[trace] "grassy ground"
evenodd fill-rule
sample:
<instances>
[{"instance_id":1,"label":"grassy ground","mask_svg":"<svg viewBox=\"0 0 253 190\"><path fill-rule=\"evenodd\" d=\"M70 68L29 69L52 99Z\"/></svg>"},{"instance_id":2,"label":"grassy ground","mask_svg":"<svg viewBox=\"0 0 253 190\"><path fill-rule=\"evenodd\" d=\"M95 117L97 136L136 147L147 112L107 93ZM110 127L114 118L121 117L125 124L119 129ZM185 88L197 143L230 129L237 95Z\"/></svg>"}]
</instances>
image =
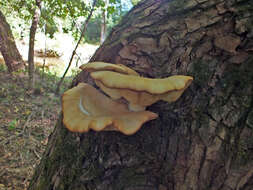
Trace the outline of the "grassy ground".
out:
<instances>
[{"instance_id":1,"label":"grassy ground","mask_svg":"<svg viewBox=\"0 0 253 190\"><path fill-rule=\"evenodd\" d=\"M61 109L60 101L60 97L55 96L54 92L56 88L57 83L67 67L71 55L76 43L72 38L64 34L57 34L55 38L50 39L39 33L40 34L36 34L35 49L35 63L38 68L45 64L45 71L48 73L42 75L41 71L37 71L35 77L36 83L34 92L27 90L28 84L28 76L27 72L23 71L10 75L6 70L1 53L0 56L0 190L24 190L26 189L33 174L34 169L39 162L47 144L48 138L53 129ZM76 75L80 70L77 68L82 64L86 63L94 53L98 46L89 44L82 44L78 49L77 54L67 75L67 79L64 82L60 94L66 90L72 80L71 75ZM24 59L28 56L28 38L22 41L16 41L19 50ZM61 57L40 57L36 52L44 52L45 48L48 50L52 50L58 53Z\"/></svg>"},{"instance_id":2,"label":"grassy ground","mask_svg":"<svg viewBox=\"0 0 253 190\"><path fill-rule=\"evenodd\" d=\"M52 132L60 111L60 98L54 95L55 86L58 79L55 75L45 74L43 80L41 72L36 71L36 80L37 82L35 91L27 91L28 81L28 77L25 71L18 72L11 75L6 71L6 67L2 64L0 64L0 190L22 190L26 189L32 176L35 167L39 162L43 152L47 144L49 134ZM70 78L64 82L62 92L66 89L72 79Z\"/></svg>"}]
</instances>

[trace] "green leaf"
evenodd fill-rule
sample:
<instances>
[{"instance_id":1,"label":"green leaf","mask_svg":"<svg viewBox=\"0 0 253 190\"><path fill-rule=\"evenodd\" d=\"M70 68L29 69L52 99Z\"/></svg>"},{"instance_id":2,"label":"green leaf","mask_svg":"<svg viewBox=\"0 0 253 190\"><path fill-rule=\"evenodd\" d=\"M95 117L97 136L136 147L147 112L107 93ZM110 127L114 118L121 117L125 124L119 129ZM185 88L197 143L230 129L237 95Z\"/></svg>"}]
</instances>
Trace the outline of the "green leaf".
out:
<instances>
[{"instance_id":1,"label":"green leaf","mask_svg":"<svg viewBox=\"0 0 253 190\"><path fill-rule=\"evenodd\" d=\"M108 14L112 15L115 11L116 10L114 6L109 6L107 9Z\"/></svg>"},{"instance_id":2,"label":"green leaf","mask_svg":"<svg viewBox=\"0 0 253 190\"><path fill-rule=\"evenodd\" d=\"M10 130L11 131L16 129L17 123L16 119L12 120L8 125L8 130Z\"/></svg>"},{"instance_id":3,"label":"green leaf","mask_svg":"<svg viewBox=\"0 0 253 190\"><path fill-rule=\"evenodd\" d=\"M109 3L114 4L116 4L116 0L109 0Z\"/></svg>"}]
</instances>

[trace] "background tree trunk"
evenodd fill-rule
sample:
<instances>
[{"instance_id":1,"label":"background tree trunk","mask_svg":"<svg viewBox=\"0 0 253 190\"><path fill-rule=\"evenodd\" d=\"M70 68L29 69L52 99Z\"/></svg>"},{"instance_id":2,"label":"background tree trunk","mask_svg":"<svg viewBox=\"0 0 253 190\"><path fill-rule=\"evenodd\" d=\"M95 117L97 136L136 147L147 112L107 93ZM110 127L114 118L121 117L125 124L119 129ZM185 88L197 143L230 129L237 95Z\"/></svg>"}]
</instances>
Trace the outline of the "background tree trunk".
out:
<instances>
[{"instance_id":1,"label":"background tree trunk","mask_svg":"<svg viewBox=\"0 0 253 190\"><path fill-rule=\"evenodd\" d=\"M29 88L32 89L34 88L34 82L35 84L34 78L34 74L35 70L34 65L34 48L35 38L36 32L40 17L41 2L40 0L36 0L33 16L32 23L30 28L29 41L28 61L29 79Z\"/></svg>"},{"instance_id":2,"label":"background tree trunk","mask_svg":"<svg viewBox=\"0 0 253 190\"><path fill-rule=\"evenodd\" d=\"M74 190L79 189L94 190L117 190L121 189L128 190L202 190L206 189L221 190L241 189L246 190L253 190L253 52L252 10L253 4L252 0L243 0L239 1L231 0L163 0L159 1L147 0L140 3L129 12L112 32L104 43L97 51L90 61L102 61L114 63L121 63L129 66L145 76L158 78L178 74L191 75L195 78L193 83L178 101L172 104L161 102L152 105L149 109L159 114L159 118L146 124L139 132L131 136L127 136L114 132L90 132L85 134L71 133L63 126L61 116L50 138L48 146L30 184L29 189L55 189ZM87 73L83 72L73 81L73 86L82 81L92 83Z\"/></svg>"},{"instance_id":3,"label":"background tree trunk","mask_svg":"<svg viewBox=\"0 0 253 190\"><path fill-rule=\"evenodd\" d=\"M102 9L101 20L101 24L100 39L100 44L104 44L102 43L104 42L106 38L107 28L106 21L107 23L107 14L108 2L109 4L108 0L105 0L105 6L103 11Z\"/></svg>"},{"instance_id":4,"label":"background tree trunk","mask_svg":"<svg viewBox=\"0 0 253 190\"><path fill-rule=\"evenodd\" d=\"M101 44L105 41L107 28L106 25L106 11L105 9L102 13L101 24L100 39L100 44Z\"/></svg>"},{"instance_id":5,"label":"background tree trunk","mask_svg":"<svg viewBox=\"0 0 253 190\"><path fill-rule=\"evenodd\" d=\"M0 50L3 56L5 62L8 68L8 72L12 72L24 67L24 62L16 46L14 38L11 31L10 27L5 18L5 17L1 11L0 12Z\"/></svg>"}]
</instances>

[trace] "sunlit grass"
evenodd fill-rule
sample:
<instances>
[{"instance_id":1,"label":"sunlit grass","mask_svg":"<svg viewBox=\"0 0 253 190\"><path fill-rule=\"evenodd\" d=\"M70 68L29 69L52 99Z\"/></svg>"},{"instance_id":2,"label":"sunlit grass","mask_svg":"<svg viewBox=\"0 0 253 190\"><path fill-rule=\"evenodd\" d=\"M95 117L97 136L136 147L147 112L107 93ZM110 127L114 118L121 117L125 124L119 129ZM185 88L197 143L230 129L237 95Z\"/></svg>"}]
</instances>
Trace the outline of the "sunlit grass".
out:
<instances>
[{"instance_id":1,"label":"sunlit grass","mask_svg":"<svg viewBox=\"0 0 253 190\"><path fill-rule=\"evenodd\" d=\"M67 34L57 33L53 39L48 38L42 33L36 34L35 48L35 52L45 52L45 50L52 50L56 52L61 56L59 57L43 57L35 56L35 63L38 67L42 67L45 61L45 72L55 73L56 76L61 77L67 68L68 64L76 43L71 35ZM98 47L98 45L89 44L81 44L76 51L76 55L73 61L67 76L73 75L72 71L76 72L80 65L87 63ZM28 53L28 46L29 40L27 36L21 41L17 39L17 46L24 60L27 61Z\"/></svg>"}]
</instances>

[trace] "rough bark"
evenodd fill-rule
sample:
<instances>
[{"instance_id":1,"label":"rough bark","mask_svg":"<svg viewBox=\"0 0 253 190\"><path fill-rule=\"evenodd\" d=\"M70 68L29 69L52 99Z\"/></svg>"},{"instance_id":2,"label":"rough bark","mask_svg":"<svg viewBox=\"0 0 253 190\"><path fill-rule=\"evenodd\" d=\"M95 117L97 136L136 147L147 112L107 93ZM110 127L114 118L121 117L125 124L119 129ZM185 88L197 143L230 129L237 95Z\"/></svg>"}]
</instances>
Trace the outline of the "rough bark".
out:
<instances>
[{"instance_id":1,"label":"rough bark","mask_svg":"<svg viewBox=\"0 0 253 190\"><path fill-rule=\"evenodd\" d=\"M12 72L24 67L24 62L16 46L14 38L12 34L10 26L7 22L2 12L0 10L0 50L4 59L5 63L7 66L9 72Z\"/></svg>"},{"instance_id":2,"label":"rough bark","mask_svg":"<svg viewBox=\"0 0 253 190\"><path fill-rule=\"evenodd\" d=\"M71 133L63 126L61 116L50 138L48 146L30 184L29 190L38 189L48 190L53 189L74 190L78 189L93 190L120 190L202 190L206 189L219 190L249 190L253 189L253 67L253 33L252 29L253 17L253 2L249 0L236 1L232 0L163 0L157 1L147 0L140 3L129 12L118 26L114 29L105 42L97 51L90 61L104 61L114 63L121 63L131 67L145 76L158 78L176 74L192 75L195 80L178 101L172 104L161 102L152 105L149 109L159 114L159 118L146 124L139 132L131 136L125 136L116 132L90 132L86 134ZM72 84L75 85L81 81L92 83L87 73L82 72Z\"/></svg>"},{"instance_id":3,"label":"rough bark","mask_svg":"<svg viewBox=\"0 0 253 190\"><path fill-rule=\"evenodd\" d=\"M34 48L35 38L36 32L40 17L41 2L40 0L36 0L33 16L32 23L30 28L29 41L28 61L29 81L29 88L32 89L34 88L34 82L35 84L34 77L35 68L34 65Z\"/></svg>"}]
</instances>

